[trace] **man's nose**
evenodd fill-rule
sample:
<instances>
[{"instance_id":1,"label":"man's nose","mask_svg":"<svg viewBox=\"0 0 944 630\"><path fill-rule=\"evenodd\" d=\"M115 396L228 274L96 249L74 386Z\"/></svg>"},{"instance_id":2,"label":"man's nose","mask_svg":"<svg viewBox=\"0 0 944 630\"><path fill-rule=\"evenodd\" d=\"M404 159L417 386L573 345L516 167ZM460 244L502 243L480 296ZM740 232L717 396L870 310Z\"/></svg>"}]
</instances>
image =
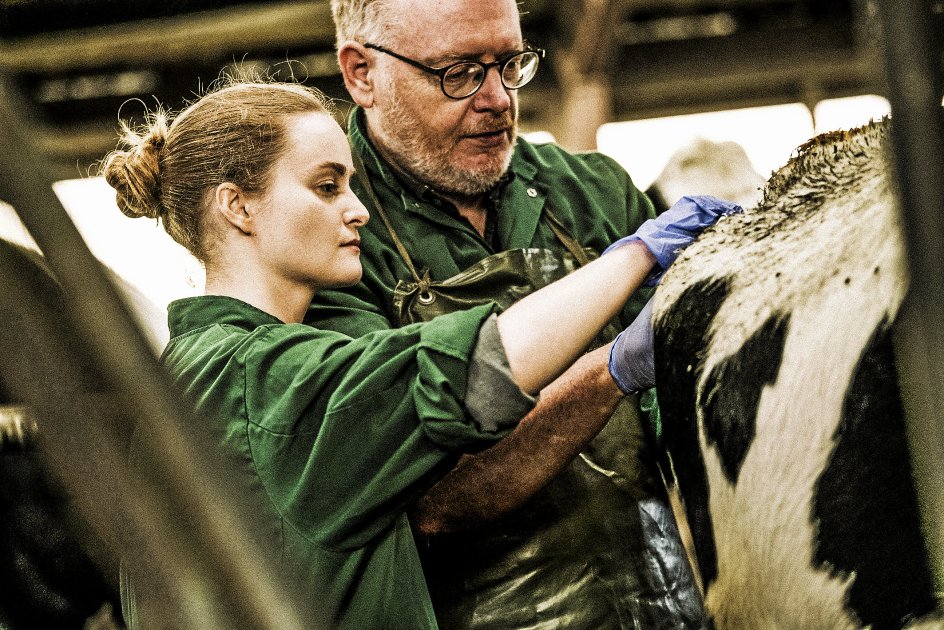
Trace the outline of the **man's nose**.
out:
<instances>
[{"instance_id":1,"label":"man's nose","mask_svg":"<svg viewBox=\"0 0 944 630\"><path fill-rule=\"evenodd\" d=\"M473 107L478 110L482 110L505 111L511 107L512 97L509 90L503 85L501 78L501 68L497 66L488 69L481 87L473 97Z\"/></svg>"}]
</instances>

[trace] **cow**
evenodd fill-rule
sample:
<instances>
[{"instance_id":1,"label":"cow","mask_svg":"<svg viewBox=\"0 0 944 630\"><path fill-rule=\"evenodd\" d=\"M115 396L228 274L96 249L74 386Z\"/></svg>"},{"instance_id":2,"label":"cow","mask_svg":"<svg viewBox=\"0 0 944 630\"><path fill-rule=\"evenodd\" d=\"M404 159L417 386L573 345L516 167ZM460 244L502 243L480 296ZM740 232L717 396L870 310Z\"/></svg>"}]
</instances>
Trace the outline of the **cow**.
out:
<instances>
[{"instance_id":1,"label":"cow","mask_svg":"<svg viewBox=\"0 0 944 630\"><path fill-rule=\"evenodd\" d=\"M884 119L853 130L826 133L806 142L766 184L761 202L744 213L723 218L680 255L656 289L653 316L657 378L664 444L692 533L707 609L716 630L791 628L944 629L936 602L913 482L892 344L897 314L908 287L901 221L889 162L890 122Z\"/></svg>"},{"instance_id":2,"label":"cow","mask_svg":"<svg viewBox=\"0 0 944 630\"><path fill-rule=\"evenodd\" d=\"M657 214L664 211L683 195L702 194L711 195L737 203L743 207L752 207L760 201L765 179L754 168L744 148L738 143L731 141L714 141L697 136L673 153L659 174L645 192L655 206Z\"/></svg>"},{"instance_id":3,"label":"cow","mask_svg":"<svg viewBox=\"0 0 944 630\"><path fill-rule=\"evenodd\" d=\"M0 600L0 628L15 630L26 628L85 628L89 630L117 630L122 627L117 580L117 566L100 566L112 560L75 508L77 489L86 479L59 479L38 442L45 423L14 395L10 375L0 373L0 580L3 590ZM32 290L38 302L49 307L52 321L66 323L69 311L61 286L33 242L14 242L0 237L0 254ZM26 370L26 363L44 359L43 349L24 321L22 312L0 303L0 345L5 352L4 368ZM106 267L106 271L152 350L159 354L168 336L165 314L140 291ZM89 370L89 388L94 390L95 370ZM6 352L10 346L17 346L17 352Z\"/></svg>"}]
</instances>

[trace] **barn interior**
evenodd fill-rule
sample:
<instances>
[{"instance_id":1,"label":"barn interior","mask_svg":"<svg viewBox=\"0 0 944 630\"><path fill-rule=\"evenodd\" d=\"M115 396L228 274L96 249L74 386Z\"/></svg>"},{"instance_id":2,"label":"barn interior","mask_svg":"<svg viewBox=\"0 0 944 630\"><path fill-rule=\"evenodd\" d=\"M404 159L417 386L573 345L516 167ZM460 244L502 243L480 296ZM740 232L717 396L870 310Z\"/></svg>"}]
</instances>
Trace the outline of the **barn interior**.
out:
<instances>
[{"instance_id":1,"label":"barn interior","mask_svg":"<svg viewBox=\"0 0 944 630\"><path fill-rule=\"evenodd\" d=\"M0 345L0 414L17 427L0 432L0 460L41 451L42 467L59 480L86 536L82 543L95 565L111 571L122 543L112 535L115 519L139 520L149 501L117 508L114 497L137 493L122 460L129 418L146 418L157 428L154 442L175 443L174 422L188 414L168 391L149 344L54 194L52 183L85 175L114 146L119 111L137 115L158 102L177 110L231 67L252 68L278 79L300 80L336 99L342 110L349 104L335 59L334 32L327 0L0 0L0 200L12 205L41 250L58 288L45 287L19 253L0 256L0 289L5 328ZM902 343L922 346L924 358L916 363L915 422L926 439L923 473L930 524L942 544L944 409L939 383L944 382L944 338L930 323L944 321L944 283L938 262L944 258L944 232L938 200L944 196L940 110L944 2L933 0L523 0L519 3L525 40L548 51L536 80L520 94L520 126L525 132L545 132L571 151L596 149L598 128L607 123L793 103L811 108L827 99L880 94L890 102L899 140L896 156L912 244L912 278L917 278L911 331ZM231 547L223 518L205 524L200 548L188 547L172 523L153 524L154 539L192 556L190 578L217 574L258 594L257 601L233 603L265 628L281 623L268 616L276 596ZM189 479L204 466L204 453L196 449L166 449L155 465L167 473L167 499L195 513L221 488L194 488ZM51 309L47 290L62 291L63 306ZM16 621L0 616L0 627L20 628ZM104 588L115 590L118 585L106 578ZM89 373L100 377L90 390Z\"/></svg>"},{"instance_id":2,"label":"barn interior","mask_svg":"<svg viewBox=\"0 0 944 630\"><path fill-rule=\"evenodd\" d=\"M813 105L823 99L863 94L882 94L880 62L853 0L634 0L564 3L547 0L527 0L520 2L525 39L548 51L536 80L521 95L521 123L524 130L548 130L564 147L594 148L596 128L607 122L796 102ZM123 103L135 98L176 107L218 77L222 69L235 64L252 65L283 78L298 77L343 101L347 101L334 56L334 37L328 1L268 0L193 0L124 2L100 0L6 0L0 7L0 67L23 94L29 115L29 134L38 153L65 176L75 176L75 162L93 161L113 147L116 114ZM931 19L942 19L937 5Z\"/></svg>"}]
</instances>

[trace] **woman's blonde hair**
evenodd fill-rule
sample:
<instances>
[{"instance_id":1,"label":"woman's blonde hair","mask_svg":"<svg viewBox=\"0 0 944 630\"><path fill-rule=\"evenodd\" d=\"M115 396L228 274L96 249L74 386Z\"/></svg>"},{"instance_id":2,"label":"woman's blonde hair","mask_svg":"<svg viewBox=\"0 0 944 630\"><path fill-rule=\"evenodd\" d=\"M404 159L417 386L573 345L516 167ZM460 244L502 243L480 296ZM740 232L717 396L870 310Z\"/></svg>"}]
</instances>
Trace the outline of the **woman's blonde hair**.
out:
<instances>
[{"instance_id":1,"label":"woman's blonde hair","mask_svg":"<svg viewBox=\"0 0 944 630\"><path fill-rule=\"evenodd\" d=\"M311 112L331 114L329 103L319 91L297 84L268 82L238 82L216 89L197 100L169 121L169 115L160 109L151 114L143 129L136 130L123 123L122 148L111 153L103 161L100 172L117 192L118 207L129 217L159 218L169 235L202 261L206 262L210 247L203 223L206 196L220 183L231 182L251 193L264 192L272 166L286 148L287 138L284 120L289 115Z\"/></svg>"}]
</instances>

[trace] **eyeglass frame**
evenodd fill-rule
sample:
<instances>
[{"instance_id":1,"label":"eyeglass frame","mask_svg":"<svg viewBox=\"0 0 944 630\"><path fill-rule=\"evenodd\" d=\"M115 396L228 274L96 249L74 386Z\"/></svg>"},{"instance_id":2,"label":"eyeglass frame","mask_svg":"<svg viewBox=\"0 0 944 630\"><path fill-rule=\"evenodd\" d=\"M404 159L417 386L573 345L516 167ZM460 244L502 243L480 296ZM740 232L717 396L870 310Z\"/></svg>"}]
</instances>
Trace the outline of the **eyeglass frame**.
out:
<instances>
[{"instance_id":1,"label":"eyeglass frame","mask_svg":"<svg viewBox=\"0 0 944 630\"><path fill-rule=\"evenodd\" d=\"M429 66L388 49L382 46L370 43L363 43L364 47L382 52L423 71L438 77L442 93L448 98L455 100L463 100L476 94L484 84L489 70L493 67L498 68L500 81L506 89L519 89L531 81L533 77L523 84L516 87L506 85L503 74L504 66L517 56L527 53L535 53L538 57L538 64L545 55L545 50L541 48L527 47L523 50L519 50L493 62L483 62L471 60L458 61L439 68ZM474 90L465 96L457 97L447 93L444 85L446 74L454 67L467 64L477 65L483 68L482 80Z\"/></svg>"}]
</instances>

